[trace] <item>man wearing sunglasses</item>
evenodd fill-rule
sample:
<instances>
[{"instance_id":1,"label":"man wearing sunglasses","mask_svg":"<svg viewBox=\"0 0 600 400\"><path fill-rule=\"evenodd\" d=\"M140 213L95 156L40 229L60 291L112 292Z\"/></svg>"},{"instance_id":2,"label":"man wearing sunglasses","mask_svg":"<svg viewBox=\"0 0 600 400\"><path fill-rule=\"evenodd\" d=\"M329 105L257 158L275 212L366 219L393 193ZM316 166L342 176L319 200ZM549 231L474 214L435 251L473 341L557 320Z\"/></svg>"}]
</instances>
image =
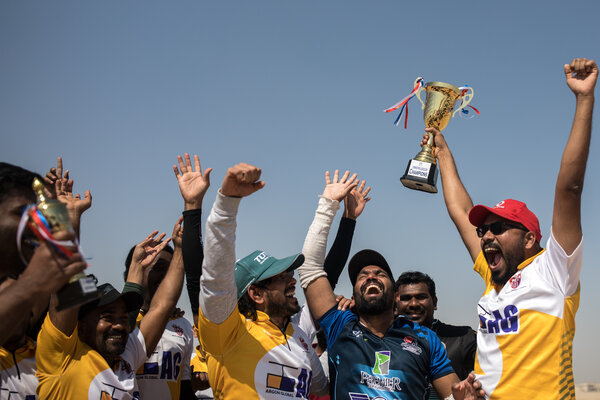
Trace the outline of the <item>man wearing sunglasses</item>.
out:
<instances>
[{"instance_id":1,"label":"man wearing sunglasses","mask_svg":"<svg viewBox=\"0 0 600 400\"><path fill-rule=\"evenodd\" d=\"M490 399L556 399L575 398L572 364L572 342L575 330L574 319L579 303L579 279L582 262L581 196L591 136L591 125L598 68L593 60L575 59L564 67L567 85L576 96L576 105L574 121L563 155L556 185L552 225L545 249L540 246L541 234L538 219L522 202L510 199L502 201L493 207L478 205L474 207L470 197L460 180L452 155L442 135L436 129L427 129L428 133L434 135L435 148L434 153L439 163L446 206L475 264L474 269L484 279L486 289L478 305L480 324L477 336L477 353L474 370Z\"/></svg>"}]
</instances>

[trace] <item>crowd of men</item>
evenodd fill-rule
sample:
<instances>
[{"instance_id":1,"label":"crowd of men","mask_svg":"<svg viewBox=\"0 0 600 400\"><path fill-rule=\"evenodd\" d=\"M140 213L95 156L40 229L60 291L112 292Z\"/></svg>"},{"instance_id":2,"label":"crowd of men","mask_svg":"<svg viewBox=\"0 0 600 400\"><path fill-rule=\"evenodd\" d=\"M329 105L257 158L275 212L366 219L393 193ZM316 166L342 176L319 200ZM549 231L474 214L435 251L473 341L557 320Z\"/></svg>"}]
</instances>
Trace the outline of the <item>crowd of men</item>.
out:
<instances>
[{"instance_id":1,"label":"crowd of men","mask_svg":"<svg viewBox=\"0 0 600 400\"><path fill-rule=\"evenodd\" d=\"M125 283L120 291L109 283L98 283L97 297L70 307L59 302L57 293L79 273L90 273L77 245L82 214L92 206L91 194L74 195L69 170L63 171L62 160L43 177L18 166L0 162L0 320L0 399L244 399L323 398L361 400L380 399L567 399L575 397L572 364L574 320L579 303L579 279L582 263L581 195L591 136L591 125L598 68L593 60L575 59L564 67L566 82L576 98L575 117L562 157L556 185L551 230L544 248L537 216L522 202L508 198L491 207L474 205L459 177L455 162L442 133L429 127L422 142L433 136L447 210L474 262L474 269L483 279L486 287L478 305L479 327L455 326L434 319L437 306L436 284L428 275L417 271L396 271L382 255L392 249L362 249L349 258L356 221L368 203L370 189L351 172L328 174L301 252L277 260L268 250L258 250L236 261L236 219L241 200L264 188L260 168L243 162L228 169L206 222L204 241L202 234L202 203L210 182L211 168L202 170L198 156L180 155L174 170L184 202L183 213L169 238L155 230L130 250L125 262ZM73 228L36 236L22 210L39 201L57 201L65 204ZM333 293L346 264L353 292L341 298ZM190 322L177 307L185 279L194 319ZM345 210L330 250L326 250L330 227L342 202ZM295 270L307 304L297 303ZM31 190L35 178L45 183L43 196Z\"/></svg>"}]
</instances>

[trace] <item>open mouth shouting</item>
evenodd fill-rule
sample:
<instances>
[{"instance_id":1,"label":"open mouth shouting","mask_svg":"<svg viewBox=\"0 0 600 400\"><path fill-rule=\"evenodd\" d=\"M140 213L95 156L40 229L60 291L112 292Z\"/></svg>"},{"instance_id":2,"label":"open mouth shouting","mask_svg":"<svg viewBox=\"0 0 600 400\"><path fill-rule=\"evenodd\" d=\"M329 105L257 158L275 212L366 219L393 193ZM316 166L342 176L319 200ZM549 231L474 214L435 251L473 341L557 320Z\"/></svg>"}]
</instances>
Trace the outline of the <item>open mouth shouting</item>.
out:
<instances>
[{"instance_id":1,"label":"open mouth shouting","mask_svg":"<svg viewBox=\"0 0 600 400\"><path fill-rule=\"evenodd\" d=\"M376 280L369 280L363 284L361 288L361 294L364 296L375 296L383 294L384 288L383 284L380 282Z\"/></svg>"},{"instance_id":2,"label":"open mouth shouting","mask_svg":"<svg viewBox=\"0 0 600 400\"><path fill-rule=\"evenodd\" d=\"M499 269L501 265L500 264L503 258L503 253L497 245L493 244L484 245L483 252L489 267L493 272Z\"/></svg>"}]
</instances>

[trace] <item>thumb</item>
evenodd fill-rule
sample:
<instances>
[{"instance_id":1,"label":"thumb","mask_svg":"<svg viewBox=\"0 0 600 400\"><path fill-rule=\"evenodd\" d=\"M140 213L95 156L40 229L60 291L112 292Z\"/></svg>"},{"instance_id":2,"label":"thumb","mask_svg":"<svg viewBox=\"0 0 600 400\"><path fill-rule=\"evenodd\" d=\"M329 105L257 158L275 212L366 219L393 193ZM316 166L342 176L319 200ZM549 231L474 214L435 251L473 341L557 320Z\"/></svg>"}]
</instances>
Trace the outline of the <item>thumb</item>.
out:
<instances>
[{"instance_id":1,"label":"thumb","mask_svg":"<svg viewBox=\"0 0 600 400\"><path fill-rule=\"evenodd\" d=\"M265 187L265 182L264 181L260 181L252 184L253 187L255 192Z\"/></svg>"}]
</instances>

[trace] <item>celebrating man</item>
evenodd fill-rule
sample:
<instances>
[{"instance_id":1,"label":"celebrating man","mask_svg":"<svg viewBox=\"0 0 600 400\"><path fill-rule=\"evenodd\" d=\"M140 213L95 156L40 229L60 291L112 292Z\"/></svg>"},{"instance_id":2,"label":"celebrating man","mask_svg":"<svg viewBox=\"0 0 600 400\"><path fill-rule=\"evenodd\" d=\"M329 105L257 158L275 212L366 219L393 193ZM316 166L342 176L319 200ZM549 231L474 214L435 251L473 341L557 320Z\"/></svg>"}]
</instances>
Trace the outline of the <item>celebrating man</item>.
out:
<instances>
[{"instance_id":1,"label":"celebrating man","mask_svg":"<svg viewBox=\"0 0 600 400\"><path fill-rule=\"evenodd\" d=\"M443 136L436 129L426 129L433 135L436 148L434 152L439 162L446 206L475 264L474 269L485 280L486 288L478 306L480 324L477 337L477 352L475 371L490 399L556 399L575 398L572 371L572 343L575 328L574 319L579 303L579 279L582 263L581 196L591 136L591 125L598 68L593 60L575 59L564 67L567 84L576 97L576 107L573 125L564 150L556 184L552 224L546 249L540 248L541 234L538 219L523 202L507 199L492 207L473 204L458 175L454 161Z\"/></svg>"}]
</instances>

